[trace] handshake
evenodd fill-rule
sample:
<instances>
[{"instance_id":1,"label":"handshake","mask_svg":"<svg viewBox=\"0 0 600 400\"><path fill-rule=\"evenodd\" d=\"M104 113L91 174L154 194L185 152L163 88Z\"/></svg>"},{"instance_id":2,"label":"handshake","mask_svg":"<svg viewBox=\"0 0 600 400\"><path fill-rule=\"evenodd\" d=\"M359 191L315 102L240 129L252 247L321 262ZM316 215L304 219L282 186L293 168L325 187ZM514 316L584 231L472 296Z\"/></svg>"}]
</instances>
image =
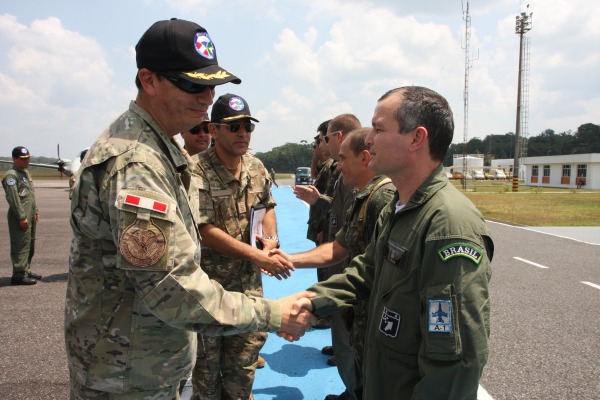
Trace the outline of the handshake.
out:
<instances>
[{"instance_id":1,"label":"handshake","mask_svg":"<svg viewBox=\"0 0 600 400\"><path fill-rule=\"evenodd\" d=\"M281 325L277 335L290 342L297 341L316 324L317 318L312 314L313 306L309 299L317 296L313 293L308 291L302 291L280 299L279 301L281 308Z\"/></svg>"}]
</instances>

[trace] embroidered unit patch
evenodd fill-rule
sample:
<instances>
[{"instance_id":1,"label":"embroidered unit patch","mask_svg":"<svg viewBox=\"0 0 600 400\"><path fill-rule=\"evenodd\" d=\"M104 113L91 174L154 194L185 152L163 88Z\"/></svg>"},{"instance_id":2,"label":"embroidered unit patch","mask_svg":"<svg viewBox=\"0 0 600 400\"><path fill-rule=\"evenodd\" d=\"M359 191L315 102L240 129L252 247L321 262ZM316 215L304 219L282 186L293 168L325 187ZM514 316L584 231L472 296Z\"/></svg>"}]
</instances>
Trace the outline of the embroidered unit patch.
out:
<instances>
[{"instance_id":1,"label":"embroidered unit patch","mask_svg":"<svg viewBox=\"0 0 600 400\"><path fill-rule=\"evenodd\" d=\"M124 230L120 242L120 251L125 260L131 264L138 267L147 267L153 265L162 257L166 249L166 239L164 233L155 225L151 223L143 224L143 229L135 222Z\"/></svg>"},{"instance_id":2,"label":"embroidered unit patch","mask_svg":"<svg viewBox=\"0 0 600 400\"><path fill-rule=\"evenodd\" d=\"M211 60L215 58L215 48L213 43L210 37L206 31L201 33L197 33L195 37L195 48L198 53L205 58Z\"/></svg>"},{"instance_id":3,"label":"embroidered unit patch","mask_svg":"<svg viewBox=\"0 0 600 400\"><path fill-rule=\"evenodd\" d=\"M450 300L429 300L428 315L428 331L431 332L452 333L452 304Z\"/></svg>"},{"instance_id":4,"label":"embroidered unit patch","mask_svg":"<svg viewBox=\"0 0 600 400\"><path fill-rule=\"evenodd\" d=\"M16 180L15 179L11 177L6 180L7 185L10 186L14 186L16 184Z\"/></svg>"},{"instance_id":5,"label":"embroidered unit patch","mask_svg":"<svg viewBox=\"0 0 600 400\"><path fill-rule=\"evenodd\" d=\"M396 337L398 333L400 325L401 318L400 314L392 311L384 307L384 308L380 322L379 330L387 336L392 337Z\"/></svg>"},{"instance_id":6,"label":"embroidered unit patch","mask_svg":"<svg viewBox=\"0 0 600 400\"><path fill-rule=\"evenodd\" d=\"M463 257L467 258L471 260L477 265L481 264L482 256L482 251L478 248L472 245L465 243L452 243L438 250L438 255L440 256L441 260L445 262L452 258L457 257Z\"/></svg>"},{"instance_id":7,"label":"embroidered unit patch","mask_svg":"<svg viewBox=\"0 0 600 400\"><path fill-rule=\"evenodd\" d=\"M130 205L159 212L165 214L167 213L168 208L168 204L163 202L144 197L128 194L124 200L124 204Z\"/></svg>"},{"instance_id":8,"label":"embroidered unit patch","mask_svg":"<svg viewBox=\"0 0 600 400\"><path fill-rule=\"evenodd\" d=\"M236 111L240 111L244 110L245 106L244 102L241 98L237 97L232 97L229 101L229 106L232 110Z\"/></svg>"}]
</instances>

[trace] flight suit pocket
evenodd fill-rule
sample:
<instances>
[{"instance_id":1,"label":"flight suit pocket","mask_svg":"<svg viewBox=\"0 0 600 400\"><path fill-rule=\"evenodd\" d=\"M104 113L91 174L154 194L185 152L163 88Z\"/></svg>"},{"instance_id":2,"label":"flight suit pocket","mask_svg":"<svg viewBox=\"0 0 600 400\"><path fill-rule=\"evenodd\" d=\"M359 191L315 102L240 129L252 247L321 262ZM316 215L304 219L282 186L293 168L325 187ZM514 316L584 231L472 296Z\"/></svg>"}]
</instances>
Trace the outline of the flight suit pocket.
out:
<instances>
[{"instance_id":1,"label":"flight suit pocket","mask_svg":"<svg viewBox=\"0 0 600 400\"><path fill-rule=\"evenodd\" d=\"M459 359L461 358L462 351L458 313L458 303L455 289L453 285L449 284L447 285L440 285L427 288L422 299L422 307L426 312L425 318L426 345L425 349L428 358L436 360L447 361Z\"/></svg>"}]
</instances>

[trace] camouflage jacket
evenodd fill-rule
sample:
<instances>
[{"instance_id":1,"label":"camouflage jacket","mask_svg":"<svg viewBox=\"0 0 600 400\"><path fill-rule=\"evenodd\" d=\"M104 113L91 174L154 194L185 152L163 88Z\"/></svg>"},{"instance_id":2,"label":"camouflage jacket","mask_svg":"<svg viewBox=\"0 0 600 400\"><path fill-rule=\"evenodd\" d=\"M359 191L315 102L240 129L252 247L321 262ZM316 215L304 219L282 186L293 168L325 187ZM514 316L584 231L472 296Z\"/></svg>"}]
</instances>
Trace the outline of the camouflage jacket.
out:
<instances>
[{"instance_id":1,"label":"camouflage jacket","mask_svg":"<svg viewBox=\"0 0 600 400\"><path fill-rule=\"evenodd\" d=\"M328 224L327 216L327 212L319 208L315 205L310 205L307 234L308 239L316 243L318 233L324 231L326 222ZM334 165L334 160L330 158L322 163L318 173L314 181L314 185L320 193L325 194L329 180L333 172L332 165Z\"/></svg>"},{"instance_id":2,"label":"camouflage jacket","mask_svg":"<svg viewBox=\"0 0 600 400\"><path fill-rule=\"evenodd\" d=\"M196 171L200 178L198 185L199 189L200 216L199 224L211 224L224 231L237 240L250 244L250 231L249 220L253 205L261 204L267 207L275 207L276 203L271 194L272 181L270 176L263 164L259 159L249 154L242 155L240 179L236 178L227 170L218 157L213 147L208 149L199 155L199 167ZM228 290L244 292L262 297L262 287L260 271L247 261L224 256L208 247L202 245L202 267L211 278L219 282Z\"/></svg>"},{"instance_id":3,"label":"camouflage jacket","mask_svg":"<svg viewBox=\"0 0 600 400\"><path fill-rule=\"evenodd\" d=\"M34 185L28 170L22 170L13 164L12 168L7 170L2 180L2 184L4 188L7 201L9 205L9 216L18 220L27 218L30 223L34 222L35 215L39 213L36 203Z\"/></svg>"},{"instance_id":4,"label":"camouflage jacket","mask_svg":"<svg viewBox=\"0 0 600 400\"><path fill-rule=\"evenodd\" d=\"M281 325L280 307L273 301L225 291L219 284L209 279L199 265L198 235L189 200L190 173L187 168L188 163L176 141L169 139L159 125L133 101L128 110L109 127L89 150L73 193L71 223L73 231L65 310L65 339L67 356L71 377L86 387L101 391L120 393L154 389L173 385L190 374L196 354L196 336L192 331L214 334L275 330Z\"/></svg>"},{"instance_id":5,"label":"camouflage jacket","mask_svg":"<svg viewBox=\"0 0 600 400\"><path fill-rule=\"evenodd\" d=\"M381 211L393 198L396 190L391 181L382 175L375 175L355 196L353 204L347 211L345 223L341 230L336 235L336 240L339 244L348 249L350 260L356 256L363 253L366 247L369 243L379 215ZM361 212L364 205L368 198L367 209L363 216Z\"/></svg>"}]
</instances>

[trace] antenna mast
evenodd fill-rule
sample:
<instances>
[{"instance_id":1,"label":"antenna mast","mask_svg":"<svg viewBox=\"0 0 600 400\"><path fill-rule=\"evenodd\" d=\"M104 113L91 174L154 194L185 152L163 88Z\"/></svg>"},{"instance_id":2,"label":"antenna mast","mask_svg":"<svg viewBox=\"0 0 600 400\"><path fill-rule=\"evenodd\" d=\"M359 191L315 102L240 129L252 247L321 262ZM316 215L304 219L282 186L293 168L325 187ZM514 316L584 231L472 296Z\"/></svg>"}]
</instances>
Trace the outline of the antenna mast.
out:
<instances>
[{"instance_id":1,"label":"antenna mast","mask_svg":"<svg viewBox=\"0 0 600 400\"><path fill-rule=\"evenodd\" d=\"M463 5L463 11L464 15L463 19L465 22L465 43L464 47L465 53L465 66L464 89L463 101L464 105L463 142L463 166L462 170L463 174L462 184L463 190L466 190L466 177L468 165L467 159L468 153L468 99L469 71L472 66L473 59L469 59L469 54L471 30L471 18L469 12L469 4L467 1L466 12Z\"/></svg>"}]
</instances>

